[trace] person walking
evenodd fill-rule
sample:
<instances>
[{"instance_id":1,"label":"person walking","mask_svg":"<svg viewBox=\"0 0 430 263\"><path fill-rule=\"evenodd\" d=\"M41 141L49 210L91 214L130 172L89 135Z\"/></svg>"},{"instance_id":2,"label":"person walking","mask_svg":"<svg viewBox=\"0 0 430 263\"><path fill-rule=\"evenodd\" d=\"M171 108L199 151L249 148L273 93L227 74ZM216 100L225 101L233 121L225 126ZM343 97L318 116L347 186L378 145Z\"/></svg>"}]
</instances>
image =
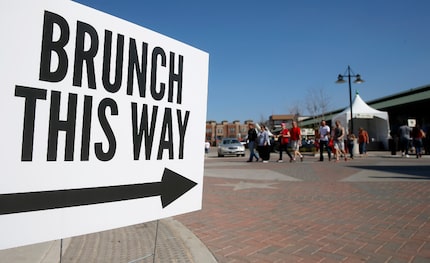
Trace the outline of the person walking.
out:
<instances>
[{"instance_id":1,"label":"person walking","mask_svg":"<svg viewBox=\"0 0 430 263\"><path fill-rule=\"evenodd\" d=\"M415 124L417 125L413 128L411 133L413 142L413 146L415 147L416 157L417 158L421 158L422 156L422 150L423 144L422 139L425 138L425 134L423 130L421 129L419 124Z\"/></svg>"},{"instance_id":2,"label":"person walking","mask_svg":"<svg viewBox=\"0 0 430 263\"><path fill-rule=\"evenodd\" d=\"M278 162L283 162L283 151L285 151L290 158L290 162L296 161L295 160L289 151L288 146L290 137L291 137L290 131L286 128L286 124L282 122L281 126L282 130L280 132L278 136L279 146L279 158Z\"/></svg>"},{"instance_id":3,"label":"person walking","mask_svg":"<svg viewBox=\"0 0 430 263\"><path fill-rule=\"evenodd\" d=\"M335 126L333 130L333 139L334 147L335 151L336 161L339 161L339 158L342 154L346 162L347 160L344 144L345 131L344 129L341 125L340 121L338 120L335 121Z\"/></svg>"},{"instance_id":4,"label":"person walking","mask_svg":"<svg viewBox=\"0 0 430 263\"><path fill-rule=\"evenodd\" d=\"M409 156L409 150L410 134L412 130L409 126L405 124L399 127L399 138L400 148L402 152L402 156L408 158Z\"/></svg>"},{"instance_id":5,"label":"person walking","mask_svg":"<svg viewBox=\"0 0 430 263\"><path fill-rule=\"evenodd\" d=\"M367 131L360 127L359 130L358 136L359 152L360 156L367 156L367 148L366 146L369 142L369 137Z\"/></svg>"},{"instance_id":6,"label":"person walking","mask_svg":"<svg viewBox=\"0 0 430 263\"><path fill-rule=\"evenodd\" d=\"M354 134L355 133L349 133L347 137L347 146L349 154L351 159L354 159L354 145L356 137Z\"/></svg>"},{"instance_id":7,"label":"person walking","mask_svg":"<svg viewBox=\"0 0 430 263\"><path fill-rule=\"evenodd\" d=\"M248 142L248 148L250 152L250 155L248 160L246 161L248 162L252 162L254 158L255 158L258 163L259 158L260 158L258 154L255 150L256 146L256 142L257 138L258 135L253 123L249 123L248 126L248 138L247 136Z\"/></svg>"},{"instance_id":8,"label":"person walking","mask_svg":"<svg viewBox=\"0 0 430 263\"><path fill-rule=\"evenodd\" d=\"M294 159L295 161L297 157L300 157L301 162L303 162L303 156L300 152L300 147L302 143L302 139L301 130L298 126L297 122L293 120L292 124L291 133L290 131L291 137L290 136L291 142L291 148L293 149Z\"/></svg>"},{"instance_id":9,"label":"person walking","mask_svg":"<svg viewBox=\"0 0 430 263\"><path fill-rule=\"evenodd\" d=\"M321 121L321 125L319 128L319 133L318 131L319 137L319 143L320 157L319 161L324 161L324 157L323 154L325 148L326 150L328 155L328 159L330 162L331 158L331 150L329 146L328 145L330 137L330 127L327 125L325 120L323 120Z\"/></svg>"},{"instance_id":10,"label":"person walking","mask_svg":"<svg viewBox=\"0 0 430 263\"><path fill-rule=\"evenodd\" d=\"M258 150L259 154L263 161L263 163L268 163L268 162L270 158L270 147L269 149L270 144L270 140L268 131L266 129L265 125L261 124L260 127L261 130L259 134L258 135Z\"/></svg>"}]
</instances>

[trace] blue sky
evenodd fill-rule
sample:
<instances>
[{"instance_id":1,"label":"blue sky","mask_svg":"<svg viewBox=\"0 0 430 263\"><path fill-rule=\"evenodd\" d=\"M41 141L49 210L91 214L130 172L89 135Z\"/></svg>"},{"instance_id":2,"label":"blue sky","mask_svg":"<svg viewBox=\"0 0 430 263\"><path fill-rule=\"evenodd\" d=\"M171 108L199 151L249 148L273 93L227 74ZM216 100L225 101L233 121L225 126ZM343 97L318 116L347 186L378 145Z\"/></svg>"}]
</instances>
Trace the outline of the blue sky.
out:
<instances>
[{"instance_id":1,"label":"blue sky","mask_svg":"<svg viewBox=\"0 0 430 263\"><path fill-rule=\"evenodd\" d=\"M221 121L248 120L261 121L273 114L289 114L292 107L298 107L303 115L308 115L306 104L311 94L321 92L328 96L328 110L336 110L349 106L349 93L348 84L335 84L338 74L344 74L348 65L366 81L362 84L352 84L353 94L357 89L362 99L367 101L391 95L425 85L430 84L430 0L393 0L389 1L377 0L347 1L335 0L327 1L315 0L301 1L279 0L258 1L254 0L222 0L212 1L190 0L132 0L77 0L75 1L129 21L208 52L210 56L208 89L207 120Z\"/></svg>"}]
</instances>

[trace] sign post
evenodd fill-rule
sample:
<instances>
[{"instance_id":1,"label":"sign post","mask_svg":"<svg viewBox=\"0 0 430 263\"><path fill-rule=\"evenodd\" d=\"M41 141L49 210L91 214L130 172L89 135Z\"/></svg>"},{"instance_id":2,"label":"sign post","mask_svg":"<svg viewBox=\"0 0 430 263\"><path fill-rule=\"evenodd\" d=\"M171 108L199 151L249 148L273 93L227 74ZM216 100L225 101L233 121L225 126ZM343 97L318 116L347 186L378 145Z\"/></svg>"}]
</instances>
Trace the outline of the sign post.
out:
<instances>
[{"instance_id":1,"label":"sign post","mask_svg":"<svg viewBox=\"0 0 430 263\"><path fill-rule=\"evenodd\" d=\"M111 229L154 220L201 209L204 155L203 148L204 144L209 54L155 32L71 1L59 0L25 1L17 0L0 9L0 31L4 37L0 45L1 68L0 73L0 116L2 123L0 134L3 142L0 151L2 166L0 190L0 249L4 249Z\"/></svg>"}]
</instances>

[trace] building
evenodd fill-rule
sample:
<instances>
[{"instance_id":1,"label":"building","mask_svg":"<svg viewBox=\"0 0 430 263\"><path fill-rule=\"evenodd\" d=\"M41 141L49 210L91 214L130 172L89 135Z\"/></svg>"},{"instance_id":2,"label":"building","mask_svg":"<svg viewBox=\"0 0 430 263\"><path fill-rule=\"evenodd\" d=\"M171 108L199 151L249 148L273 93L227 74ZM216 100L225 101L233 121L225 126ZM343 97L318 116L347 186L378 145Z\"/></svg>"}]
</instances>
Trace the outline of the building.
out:
<instances>
[{"instance_id":1,"label":"building","mask_svg":"<svg viewBox=\"0 0 430 263\"><path fill-rule=\"evenodd\" d=\"M430 114L428 114L430 102L430 84L399 93L374 100L368 102L368 105L376 109L386 111L388 112L391 130L394 131L400 126L407 123L408 120L413 119L419 124L428 132L430 128Z\"/></svg>"},{"instance_id":2,"label":"building","mask_svg":"<svg viewBox=\"0 0 430 263\"><path fill-rule=\"evenodd\" d=\"M288 115L271 115L269 118L269 122L268 126L271 131L274 132L279 131L281 128L281 123L285 123L288 129L292 127L292 123L294 120L298 122L299 127L301 127L301 133L303 138L308 139L313 139L315 134L314 129L310 128L302 127L301 122L304 119L308 119L308 117L297 117L297 115L293 115L292 114Z\"/></svg>"},{"instance_id":3,"label":"building","mask_svg":"<svg viewBox=\"0 0 430 263\"><path fill-rule=\"evenodd\" d=\"M230 123L226 120L219 123L214 122L216 121L206 121L206 140L210 142L212 146L218 145L218 142L224 138L236 138L240 140L238 141L246 140L247 135L248 131L248 124L253 122L252 120L248 120L243 123L237 120Z\"/></svg>"},{"instance_id":4,"label":"building","mask_svg":"<svg viewBox=\"0 0 430 263\"><path fill-rule=\"evenodd\" d=\"M240 121L236 120L231 123L225 120L218 124L216 121L206 121L206 140L210 142L212 146L218 145L218 142L224 138L236 138L240 141L246 140L248 132L248 124L254 122L251 120L247 120L243 123L240 123ZM294 115L271 115L266 126L273 132L279 131L281 128L281 123L286 123L288 127L292 127L292 122L296 116ZM314 135L313 129L308 129L302 128L302 134L306 139L310 135Z\"/></svg>"},{"instance_id":5,"label":"building","mask_svg":"<svg viewBox=\"0 0 430 263\"><path fill-rule=\"evenodd\" d=\"M268 126L270 130L276 130L281 129L281 124L284 123L288 126L286 127L292 127L292 121L296 119L296 116L294 115L272 115L269 117L269 121Z\"/></svg>"}]
</instances>

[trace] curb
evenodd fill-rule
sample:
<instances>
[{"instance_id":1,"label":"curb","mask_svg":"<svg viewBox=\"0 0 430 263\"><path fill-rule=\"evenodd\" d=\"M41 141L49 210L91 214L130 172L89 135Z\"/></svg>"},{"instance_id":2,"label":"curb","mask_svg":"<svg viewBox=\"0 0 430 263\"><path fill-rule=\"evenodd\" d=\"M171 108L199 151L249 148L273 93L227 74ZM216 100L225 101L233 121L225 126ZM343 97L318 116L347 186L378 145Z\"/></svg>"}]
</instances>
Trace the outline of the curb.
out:
<instances>
[{"instance_id":1,"label":"curb","mask_svg":"<svg viewBox=\"0 0 430 263\"><path fill-rule=\"evenodd\" d=\"M181 239L189 250L191 254L190 258L192 258L195 262L216 263L218 262L211 252L201 240L192 232L180 222L172 218L166 218L165 221L177 237Z\"/></svg>"}]
</instances>

